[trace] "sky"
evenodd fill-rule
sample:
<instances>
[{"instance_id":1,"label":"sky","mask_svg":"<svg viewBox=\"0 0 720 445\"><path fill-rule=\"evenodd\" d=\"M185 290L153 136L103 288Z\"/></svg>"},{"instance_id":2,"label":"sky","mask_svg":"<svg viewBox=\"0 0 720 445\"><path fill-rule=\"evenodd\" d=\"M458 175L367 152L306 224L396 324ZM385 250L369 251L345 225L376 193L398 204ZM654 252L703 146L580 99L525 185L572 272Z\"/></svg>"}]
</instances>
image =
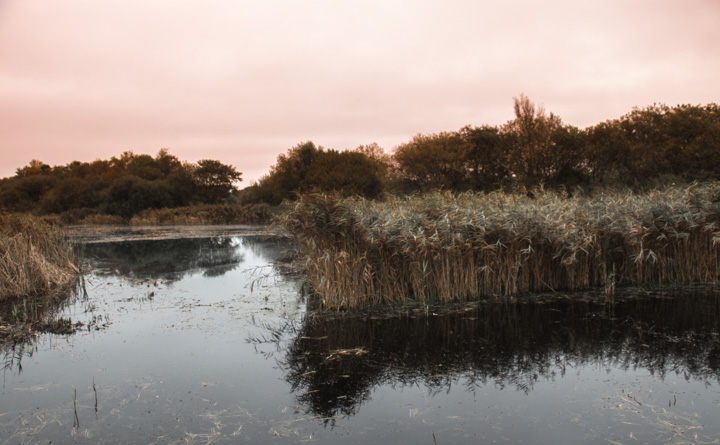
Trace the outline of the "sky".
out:
<instances>
[{"instance_id":1,"label":"sky","mask_svg":"<svg viewBox=\"0 0 720 445\"><path fill-rule=\"evenodd\" d=\"M53 166L118 156L125 151L154 155L163 147L185 162L216 158L243 173L243 187L265 175L281 153L306 140L325 147L343 150L375 142L389 152L415 135L457 130L467 125L502 125L513 117L513 98L523 94L570 125L585 128L655 103L671 105L719 103L720 95L720 0L360 0L0 0L0 178L9 176L35 158Z\"/></svg>"}]
</instances>

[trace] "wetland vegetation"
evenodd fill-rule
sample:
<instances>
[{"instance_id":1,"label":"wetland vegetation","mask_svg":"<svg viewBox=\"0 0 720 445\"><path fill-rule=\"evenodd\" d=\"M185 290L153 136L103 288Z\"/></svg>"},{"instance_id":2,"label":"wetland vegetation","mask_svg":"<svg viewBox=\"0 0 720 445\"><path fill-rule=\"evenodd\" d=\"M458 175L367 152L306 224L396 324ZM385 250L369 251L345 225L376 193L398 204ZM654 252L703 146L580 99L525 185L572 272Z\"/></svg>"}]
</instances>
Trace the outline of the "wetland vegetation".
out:
<instances>
[{"instance_id":1,"label":"wetland vegetation","mask_svg":"<svg viewBox=\"0 0 720 445\"><path fill-rule=\"evenodd\" d=\"M0 395L0 443L223 443L250 442L387 443L717 443L720 433L715 417L720 405L720 298L716 284L720 271L720 110L716 104L647 107L586 129L574 128L521 95L514 100L515 118L501 126L482 126L414 137L388 155L375 143L340 152L304 141L280 155L268 174L241 191L236 187L241 173L218 161L181 162L164 148L154 156L125 152L120 157L51 167L36 159L0 183L0 280L0 360L4 370ZM239 224L264 223L278 221L277 230Z\"/></svg>"},{"instance_id":2,"label":"wetland vegetation","mask_svg":"<svg viewBox=\"0 0 720 445\"><path fill-rule=\"evenodd\" d=\"M292 201L304 194L315 192L382 200L397 196L441 190L456 193L505 191L522 193L540 186L550 190L563 190L571 194L616 189L644 190L662 185L720 181L720 168L716 161L720 153L720 108L717 104L668 106L660 104L634 109L626 115L582 129L564 123L561 118L521 95L513 100L514 117L503 125L468 125L458 130L416 135L388 153L374 142L345 150L326 148L311 141L302 142L282 153L266 175L240 191L241 172L217 160L207 159L193 163L180 160L163 147L155 156L127 151L118 156L89 162L73 161L65 165L52 166L36 159L17 169L15 176L0 179L0 208L6 211L59 215L63 222L160 224L267 223L283 201Z\"/></svg>"},{"instance_id":3,"label":"wetland vegetation","mask_svg":"<svg viewBox=\"0 0 720 445\"><path fill-rule=\"evenodd\" d=\"M79 271L79 263L72 245L56 222L27 215L13 214L0 214L0 300L15 297L31 296L63 286L76 279Z\"/></svg>"},{"instance_id":4,"label":"wetland vegetation","mask_svg":"<svg viewBox=\"0 0 720 445\"><path fill-rule=\"evenodd\" d=\"M446 301L515 296L531 293L601 289L611 298L616 286L671 283L716 282L720 274L720 183L707 183L683 187L671 186L642 193L620 192L597 194L589 197L538 190L530 197L525 194L436 193L378 202L360 198L339 198L322 195L305 195L285 211L281 224L296 240L306 261L305 267L310 285L327 308L352 308L382 303L403 303L409 300L428 301Z\"/></svg>"}]
</instances>

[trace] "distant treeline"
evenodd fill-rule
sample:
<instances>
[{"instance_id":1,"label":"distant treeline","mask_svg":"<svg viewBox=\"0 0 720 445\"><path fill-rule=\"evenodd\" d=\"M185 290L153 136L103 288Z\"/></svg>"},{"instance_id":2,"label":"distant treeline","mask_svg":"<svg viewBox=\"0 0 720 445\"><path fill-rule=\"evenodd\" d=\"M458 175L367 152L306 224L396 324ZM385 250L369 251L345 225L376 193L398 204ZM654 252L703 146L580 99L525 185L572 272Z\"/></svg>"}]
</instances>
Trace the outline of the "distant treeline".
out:
<instances>
[{"instance_id":1,"label":"distant treeline","mask_svg":"<svg viewBox=\"0 0 720 445\"><path fill-rule=\"evenodd\" d=\"M359 195L372 198L383 192L400 194L441 189L453 191L490 191L504 188L562 187L571 192L577 188L612 187L644 188L664 183L720 180L720 109L716 103L703 106L682 105L674 107L659 105L634 110L625 116L584 129L564 124L559 117L537 106L525 96L514 99L514 119L501 126L467 126L457 131L417 135L388 154L375 144L343 152L316 147L312 142L301 143L280 156L268 174L242 192L242 201L278 203L300 193L312 191L338 192L342 195Z\"/></svg>"},{"instance_id":2,"label":"distant treeline","mask_svg":"<svg viewBox=\"0 0 720 445\"><path fill-rule=\"evenodd\" d=\"M373 199L385 193L402 194L440 189L454 191L512 189L529 189L541 185L547 188L588 189L600 186L643 188L661 183L720 180L720 109L717 104L668 106L656 105L631 111L628 115L584 129L565 124L559 118L521 95L514 99L514 119L501 126L468 126L456 131L417 135L388 154L375 143L344 151L323 148L309 141L301 143L278 156L276 164L260 180L239 191L235 186L242 176L235 168L215 160L203 160L196 163L181 162L164 148L155 156L125 152L120 157L51 167L36 159L17 171L15 176L0 180L0 208L9 211L44 213L88 213L114 215L127 219L146 209L170 208L208 204L277 204L308 192L331 192L342 196L357 195Z\"/></svg>"},{"instance_id":3,"label":"distant treeline","mask_svg":"<svg viewBox=\"0 0 720 445\"><path fill-rule=\"evenodd\" d=\"M96 160L90 163L75 161L63 166L52 167L38 160L33 160L25 167L17 169L16 176L0 180L0 207L8 211L46 214L75 212L82 215L82 211L117 216L127 219L146 209L222 203L228 201L236 190L235 182L241 180L241 174L233 167L216 160L202 160L195 163L182 162L162 148L155 157L146 154L136 155L129 151L108 160Z\"/></svg>"}]
</instances>

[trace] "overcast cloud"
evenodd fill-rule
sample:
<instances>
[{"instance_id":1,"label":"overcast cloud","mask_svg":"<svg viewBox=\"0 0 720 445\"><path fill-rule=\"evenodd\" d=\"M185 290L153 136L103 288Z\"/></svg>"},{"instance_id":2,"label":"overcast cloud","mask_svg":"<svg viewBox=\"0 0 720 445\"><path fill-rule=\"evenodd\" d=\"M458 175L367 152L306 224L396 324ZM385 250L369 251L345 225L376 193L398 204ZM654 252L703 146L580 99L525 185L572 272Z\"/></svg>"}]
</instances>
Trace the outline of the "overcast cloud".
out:
<instances>
[{"instance_id":1,"label":"overcast cloud","mask_svg":"<svg viewBox=\"0 0 720 445\"><path fill-rule=\"evenodd\" d=\"M164 146L182 160L218 159L243 171L244 185L266 173L279 154L307 139L328 148L345 149L376 142L389 151L417 134L456 130L466 125L500 125L512 118L512 98L523 93L570 124L583 128L654 103L673 105L718 102L720 97L720 0L489 1L465 0L280 1L276 0L0 0L0 177L8 176L35 157L51 165L108 158L126 151L154 154Z\"/></svg>"}]
</instances>

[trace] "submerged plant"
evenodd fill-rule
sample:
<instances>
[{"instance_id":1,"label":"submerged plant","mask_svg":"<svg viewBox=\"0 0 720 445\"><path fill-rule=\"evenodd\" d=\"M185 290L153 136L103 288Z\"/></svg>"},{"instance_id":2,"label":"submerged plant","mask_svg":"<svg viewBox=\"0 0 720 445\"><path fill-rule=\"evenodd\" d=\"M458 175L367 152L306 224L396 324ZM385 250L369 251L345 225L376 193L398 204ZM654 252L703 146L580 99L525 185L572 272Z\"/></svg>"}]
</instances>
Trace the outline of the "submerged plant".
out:
<instances>
[{"instance_id":1,"label":"submerged plant","mask_svg":"<svg viewBox=\"0 0 720 445\"><path fill-rule=\"evenodd\" d=\"M642 194L615 192L569 197L560 193L538 190L533 196L496 192L488 194L435 192L378 202L359 198L339 199L322 195L305 195L280 216L280 224L294 236L306 258L305 266L309 283L327 308L355 307L378 303L399 303L410 299L447 301L491 297L510 297L527 292L570 291L599 287L611 293L617 285L636 285L673 282L715 282L720 274L720 182L658 189Z\"/></svg>"}]
</instances>

